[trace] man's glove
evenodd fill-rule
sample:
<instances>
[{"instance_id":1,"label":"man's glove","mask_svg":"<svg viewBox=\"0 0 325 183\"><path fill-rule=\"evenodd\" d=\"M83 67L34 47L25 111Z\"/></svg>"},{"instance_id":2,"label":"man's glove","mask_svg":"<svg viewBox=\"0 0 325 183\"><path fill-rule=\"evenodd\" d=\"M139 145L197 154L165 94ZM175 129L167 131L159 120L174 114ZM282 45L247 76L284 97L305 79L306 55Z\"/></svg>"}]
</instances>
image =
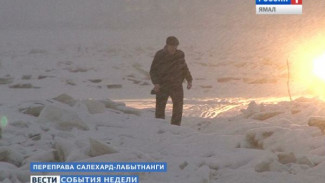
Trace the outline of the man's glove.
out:
<instances>
[{"instance_id":1,"label":"man's glove","mask_svg":"<svg viewBox=\"0 0 325 183\"><path fill-rule=\"evenodd\" d=\"M191 89L192 87L192 82L188 82L187 85L187 89Z\"/></svg>"},{"instance_id":2,"label":"man's glove","mask_svg":"<svg viewBox=\"0 0 325 183\"><path fill-rule=\"evenodd\" d=\"M160 85L159 84L155 84L154 88L151 90L151 94L153 94L153 95L158 93L160 90Z\"/></svg>"},{"instance_id":3,"label":"man's glove","mask_svg":"<svg viewBox=\"0 0 325 183\"><path fill-rule=\"evenodd\" d=\"M151 91L151 95L153 95L157 94L153 88Z\"/></svg>"}]
</instances>

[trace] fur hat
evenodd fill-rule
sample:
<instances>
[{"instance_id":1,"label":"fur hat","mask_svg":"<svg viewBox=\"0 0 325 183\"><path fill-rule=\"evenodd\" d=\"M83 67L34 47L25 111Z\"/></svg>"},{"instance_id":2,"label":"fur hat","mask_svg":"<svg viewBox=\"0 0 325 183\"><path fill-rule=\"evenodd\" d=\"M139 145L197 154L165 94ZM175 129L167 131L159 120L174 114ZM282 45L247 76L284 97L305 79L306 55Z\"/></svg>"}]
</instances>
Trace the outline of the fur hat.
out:
<instances>
[{"instance_id":1,"label":"fur hat","mask_svg":"<svg viewBox=\"0 0 325 183\"><path fill-rule=\"evenodd\" d=\"M176 46L180 44L179 43L178 39L174 36L169 36L166 40L166 44L168 45L172 45Z\"/></svg>"}]
</instances>

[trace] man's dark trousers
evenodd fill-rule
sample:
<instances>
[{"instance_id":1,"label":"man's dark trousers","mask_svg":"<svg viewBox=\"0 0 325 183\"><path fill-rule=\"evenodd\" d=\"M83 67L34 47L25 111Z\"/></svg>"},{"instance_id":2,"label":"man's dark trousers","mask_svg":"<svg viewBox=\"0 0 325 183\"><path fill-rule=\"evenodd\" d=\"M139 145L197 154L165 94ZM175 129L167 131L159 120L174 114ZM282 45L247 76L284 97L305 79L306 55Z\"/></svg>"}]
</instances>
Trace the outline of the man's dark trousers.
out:
<instances>
[{"instance_id":1,"label":"man's dark trousers","mask_svg":"<svg viewBox=\"0 0 325 183\"><path fill-rule=\"evenodd\" d=\"M180 126L182 118L183 106L183 95L184 97L183 87L180 83L179 85L163 86L161 87L159 92L156 95L156 106L155 117L158 118L165 119L165 110L166 106L169 96L171 97L173 105L172 115L171 122L172 125L176 125Z\"/></svg>"}]
</instances>

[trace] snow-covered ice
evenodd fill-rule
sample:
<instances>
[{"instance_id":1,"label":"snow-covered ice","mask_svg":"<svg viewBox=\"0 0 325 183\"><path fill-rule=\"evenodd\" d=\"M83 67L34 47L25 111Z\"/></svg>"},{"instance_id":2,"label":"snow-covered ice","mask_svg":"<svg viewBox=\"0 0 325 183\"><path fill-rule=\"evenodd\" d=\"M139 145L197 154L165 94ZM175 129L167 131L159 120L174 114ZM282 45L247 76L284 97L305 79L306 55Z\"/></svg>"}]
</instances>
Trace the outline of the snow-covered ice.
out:
<instances>
[{"instance_id":1,"label":"snow-covered ice","mask_svg":"<svg viewBox=\"0 0 325 183\"><path fill-rule=\"evenodd\" d=\"M85 162L110 161L128 161L132 162L141 161L166 161L168 165L168 173L135 173L140 175L141 182L248 182L280 182L284 180L288 182L321 182L324 178L323 170L325 161L324 136L320 128L308 125L309 116L325 116L325 103L317 99L298 99L292 102L283 102L276 104L257 104L253 102L236 115L228 117L202 118L198 117L185 117L182 127L170 125L167 120L153 119L153 111L143 109L141 115L129 114L117 109L107 108L101 113L90 114L87 107L81 102L74 105L83 104L83 108L60 103L47 103L38 117L20 112L18 106L4 107L10 123L3 130L0 152L1 158L2 181L8 180L24 182L29 179L29 162L38 161L54 162L59 161L81 161ZM256 118L256 116L263 116L277 113L266 117Z\"/></svg>"}]
</instances>

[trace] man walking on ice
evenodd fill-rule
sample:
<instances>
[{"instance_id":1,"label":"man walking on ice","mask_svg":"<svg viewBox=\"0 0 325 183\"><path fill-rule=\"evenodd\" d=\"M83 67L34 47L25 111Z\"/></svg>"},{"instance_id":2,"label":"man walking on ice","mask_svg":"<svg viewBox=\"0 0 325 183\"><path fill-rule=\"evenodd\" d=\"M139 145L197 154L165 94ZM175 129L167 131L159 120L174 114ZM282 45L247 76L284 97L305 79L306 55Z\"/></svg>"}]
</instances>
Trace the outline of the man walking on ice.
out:
<instances>
[{"instance_id":1,"label":"man walking on ice","mask_svg":"<svg viewBox=\"0 0 325 183\"><path fill-rule=\"evenodd\" d=\"M184 95L182 83L186 78L187 84L187 89L191 89L192 85L192 77L187 65L185 61L185 56L183 51L177 49L179 42L177 38L173 36L171 36L166 39L166 44L163 49L159 50L155 55L150 69L150 74L151 80L154 85L154 89L152 91L153 94L156 94L156 102L155 117L158 118L165 119L165 110L167 102L169 97L171 97L173 105L171 124L180 126L182 118L183 106L183 99Z\"/></svg>"}]
</instances>

